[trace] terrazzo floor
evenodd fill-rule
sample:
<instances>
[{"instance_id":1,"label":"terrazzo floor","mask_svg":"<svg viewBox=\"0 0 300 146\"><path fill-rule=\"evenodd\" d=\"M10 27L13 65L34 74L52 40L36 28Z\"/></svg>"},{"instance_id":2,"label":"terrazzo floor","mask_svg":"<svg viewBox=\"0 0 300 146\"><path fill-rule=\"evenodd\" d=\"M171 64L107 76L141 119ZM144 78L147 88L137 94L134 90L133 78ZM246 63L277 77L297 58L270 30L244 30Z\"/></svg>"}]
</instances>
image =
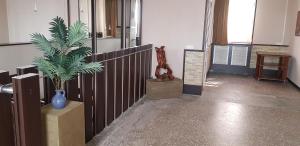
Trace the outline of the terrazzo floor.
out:
<instances>
[{"instance_id":1,"label":"terrazzo floor","mask_svg":"<svg viewBox=\"0 0 300 146\"><path fill-rule=\"evenodd\" d=\"M100 134L87 144L87 146L300 146L300 91L288 83L284 83L265 81L257 81L250 77L227 75L210 75L204 89L203 96L198 96L184 95L179 98L160 100L151 100L145 99L132 108L113 123Z\"/></svg>"}]
</instances>

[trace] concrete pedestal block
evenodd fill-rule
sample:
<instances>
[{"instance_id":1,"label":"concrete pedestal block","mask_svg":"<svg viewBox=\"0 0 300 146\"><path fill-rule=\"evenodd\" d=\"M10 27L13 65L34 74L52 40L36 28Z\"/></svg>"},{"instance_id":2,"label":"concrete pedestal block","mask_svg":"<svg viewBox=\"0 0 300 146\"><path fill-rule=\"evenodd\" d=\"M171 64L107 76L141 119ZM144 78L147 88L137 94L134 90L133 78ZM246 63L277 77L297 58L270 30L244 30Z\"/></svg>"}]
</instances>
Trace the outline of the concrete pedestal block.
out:
<instances>
[{"instance_id":1,"label":"concrete pedestal block","mask_svg":"<svg viewBox=\"0 0 300 146\"><path fill-rule=\"evenodd\" d=\"M154 99L159 99L176 98L182 96L183 86L183 82L181 79L177 79L177 78L171 81L165 81L161 82L153 79L149 80L146 81L146 88L147 86L146 92L147 98Z\"/></svg>"},{"instance_id":2,"label":"concrete pedestal block","mask_svg":"<svg viewBox=\"0 0 300 146\"><path fill-rule=\"evenodd\" d=\"M59 110L53 109L51 105L44 106L42 109L42 117L43 131L44 145L47 146L85 146L85 136L84 113L84 107L83 103L78 102L70 101L64 109Z\"/></svg>"}]
</instances>

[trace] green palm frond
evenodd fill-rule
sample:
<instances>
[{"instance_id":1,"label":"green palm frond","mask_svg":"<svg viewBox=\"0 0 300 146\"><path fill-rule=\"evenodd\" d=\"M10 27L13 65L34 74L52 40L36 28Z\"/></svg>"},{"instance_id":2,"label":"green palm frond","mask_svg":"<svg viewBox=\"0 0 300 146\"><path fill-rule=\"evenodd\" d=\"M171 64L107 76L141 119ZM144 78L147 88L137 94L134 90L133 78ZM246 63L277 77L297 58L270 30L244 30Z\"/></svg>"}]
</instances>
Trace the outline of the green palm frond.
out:
<instances>
[{"instance_id":1,"label":"green palm frond","mask_svg":"<svg viewBox=\"0 0 300 146\"><path fill-rule=\"evenodd\" d=\"M87 73L93 73L97 72L102 71L102 67L103 67L101 63L97 62L89 63L85 63L85 57L77 55L78 56L73 56L71 60L70 61L68 70L70 71L70 74Z\"/></svg>"},{"instance_id":2,"label":"green palm frond","mask_svg":"<svg viewBox=\"0 0 300 146\"><path fill-rule=\"evenodd\" d=\"M89 74L102 71L103 66L102 65L101 63L97 62L94 62L90 63L82 65L81 69L80 67L80 72L83 73L87 73Z\"/></svg>"},{"instance_id":3,"label":"green palm frond","mask_svg":"<svg viewBox=\"0 0 300 146\"><path fill-rule=\"evenodd\" d=\"M49 61L41 57L37 58L35 58L34 61L34 65L36 65L41 72L43 72L45 76L51 78L49 79L54 79L55 75L56 75L57 67L54 65Z\"/></svg>"},{"instance_id":4,"label":"green palm frond","mask_svg":"<svg viewBox=\"0 0 300 146\"><path fill-rule=\"evenodd\" d=\"M67 64L68 68L69 69L73 69L73 68L75 69L76 68L85 62L85 56L76 55L74 56L73 56L67 59L65 63Z\"/></svg>"},{"instance_id":5,"label":"green palm frond","mask_svg":"<svg viewBox=\"0 0 300 146\"><path fill-rule=\"evenodd\" d=\"M51 62L56 65L61 64L61 62L65 62L63 61L65 58L60 57L60 53L62 52L56 52L54 55L50 56L45 56L45 58Z\"/></svg>"},{"instance_id":6,"label":"green palm frond","mask_svg":"<svg viewBox=\"0 0 300 146\"><path fill-rule=\"evenodd\" d=\"M86 25L83 23L79 21L77 21L74 25L70 26L69 30L68 31L68 46L70 47L79 46L85 43L88 36L87 29Z\"/></svg>"},{"instance_id":7,"label":"green palm frond","mask_svg":"<svg viewBox=\"0 0 300 146\"><path fill-rule=\"evenodd\" d=\"M67 38L67 32L68 34L67 28L65 24L63 19L59 17L55 17L57 18L54 18L52 22L50 24L51 26L49 30L51 33L52 39L53 37L53 42L58 48L58 45L60 49L68 47L66 46Z\"/></svg>"},{"instance_id":8,"label":"green palm frond","mask_svg":"<svg viewBox=\"0 0 300 146\"><path fill-rule=\"evenodd\" d=\"M87 30L86 26L82 22L78 21L68 29L65 24L62 18L57 17L52 20L50 30L52 39L48 40L44 35L38 33L32 34L32 42L44 53L44 57L36 58L34 61L34 63L38 68L45 76L50 78L53 82L56 89L61 89L66 81L70 80L77 76L81 73L93 73L101 71L103 67L101 63L97 62L90 63L86 63L86 57L92 54L92 49L88 47L83 46L87 39Z\"/></svg>"},{"instance_id":9,"label":"green palm frond","mask_svg":"<svg viewBox=\"0 0 300 146\"><path fill-rule=\"evenodd\" d=\"M44 35L37 33L35 33L30 36L32 36L32 40L31 40L33 44L35 44L38 48L39 49L43 52L45 56L52 56L58 51L54 48L53 48L50 41L48 41Z\"/></svg>"},{"instance_id":10,"label":"green palm frond","mask_svg":"<svg viewBox=\"0 0 300 146\"><path fill-rule=\"evenodd\" d=\"M77 55L83 56L87 56L92 54L92 49L89 47L79 47L79 48L71 50L67 55L69 57L71 57Z\"/></svg>"},{"instance_id":11,"label":"green palm frond","mask_svg":"<svg viewBox=\"0 0 300 146\"><path fill-rule=\"evenodd\" d=\"M57 71L60 76L59 76L62 82L64 82L72 79L73 77L74 79L74 75L69 74L69 73L67 69L61 66L59 66L57 70Z\"/></svg>"}]
</instances>

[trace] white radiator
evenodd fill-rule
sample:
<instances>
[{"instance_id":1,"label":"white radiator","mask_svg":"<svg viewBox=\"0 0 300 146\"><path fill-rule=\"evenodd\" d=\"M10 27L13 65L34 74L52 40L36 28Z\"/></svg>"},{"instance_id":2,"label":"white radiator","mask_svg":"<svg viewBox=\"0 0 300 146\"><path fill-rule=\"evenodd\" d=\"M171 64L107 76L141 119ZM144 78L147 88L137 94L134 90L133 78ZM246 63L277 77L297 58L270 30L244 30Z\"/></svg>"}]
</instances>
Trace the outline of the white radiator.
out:
<instances>
[{"instance_id":1,"label":"white radiator","mask_svg":"<svg viewBox=\"0 0 300 146\"><path fill-rule=\"evenodd\" d=\"M247 66L248 51L248 47L246 46L232 46L232 52L231 61L231 65L243 66Z\"/></svg>"},{"instance_id":2,"label":"white radiator","mask_svg":"<svg viewBox=\"0 0 300 146\"><path fill-rule=\"evenodd\" d=\"M227 46L214 46L213 59L213 64L218 64L227 65L228 63L229 51L229 47Z\"/></svg>"}]
</instances>

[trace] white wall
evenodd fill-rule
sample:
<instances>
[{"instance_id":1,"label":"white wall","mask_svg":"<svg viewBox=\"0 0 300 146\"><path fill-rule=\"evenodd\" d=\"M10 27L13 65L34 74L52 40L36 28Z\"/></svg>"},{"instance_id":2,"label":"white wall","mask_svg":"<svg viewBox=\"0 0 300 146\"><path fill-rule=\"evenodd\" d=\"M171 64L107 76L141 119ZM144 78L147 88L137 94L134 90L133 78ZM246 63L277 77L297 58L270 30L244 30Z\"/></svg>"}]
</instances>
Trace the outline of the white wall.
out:
<instances>
[{"instance_id":1,"label":"white wall","mask_svg":"<svg viewBox=\"0 0 300 146\"><path fill-rule=\"evenodd\" d=\"M67 23L67 0L49 0L37 1L36 10L35 12L35 1L33 0L27 1L29 0L7 0L7 11L9 31L9 39L11 43L18 42L29 42L31 38L30 39L30 34L37 32L44 34L49 34L48 30L50 25L49 23L54 17L58 16L63 17Z\"/></svg>"},{"instance_id":2,"label":"white wall","mask_svg":"<svg viewBox=\"0 0 300 146\"><path fill-rule=\"evenodd\" d=\"M182 79L183 67L183 54L185 46L192 45L196 49L202 49L203 29L204 25L205 9L205 4L206 0L143 0L143 24L142 29L143 44L149 43L153 43L156 48L162 45L166 45L166 51L167 61L173 70L175 76ZM154 77L155 68L157 64L156 57L156 53L157 52L153 51L152 73Z\"/></svg>"},{"instance_id":3,"label":"white wall","mask_svg":"<svg viewBox=\"0 0 300 146\"><path fill-rule=\"evenodd\" d=\"M254 37L253 42L256 44L279 44L277 45L287 44L284 37L285 37L285 24L287 5L287 1L289 0L257 0L256 18L255 22Z\"/></svg>"},{"instance_id":4,"label":"white wall","mask_svg":"<svg viewBox=\"0 0 300 146\"><path fill-rule=\"evenodd\" d=\"M31 65L35 56L36 57L43 55L39 52L38 48L37 50L33 45L16 45L14 46L5 46L0 47L0 70L5 70L10 72L10 74L15 74L16 72L16 67Z\"/></svg>"},{"instance_id":5,"label":"white wall","mask_svg":"<svg viewBox=\"0 0 300 146\"><path fill-rule=\"evenodd\" d=\"M114 38L109 37L105 38L98 38L97 41L97 53L105 53L115 51L117 51L121 49L121 38ZM91 47L91 39L89 39L86 44L86 46Z\"/></svg>"},{"instance_id":6,"label":"white wall","mask_svg":"<svg viewBox=\"0 0 300 146\"><path fill-rule=\"evenodd\" d=\"M42 53L33 45L16 45L12 46L0 46L0 70L3 70L10 71L11 75L16 73L16 67L24 66L33 64L32 63L34 58L37 57L42 56ZM105 38L101 39L98 39L98 43L97 47L98 49L97 53L103 53L108 52L115 51L119 50L121 45L120 46L121 42L120 38ZM89 40L86 45L90 47L91 43Z\"/></svg>"},{"instance_id":7,"label":"white wall","mask_svg":"<svg viewBox=\"0 0 300 146\"><path fill-rule=\"evenodd\" d=\"M290 43L290 54L292 55L292 59L290 63L289 72L289 79L299 86L300 88L300 38L299 36L295 36L296 22L297 16L297 12L300 11L300 0L288 0L289 3L287 17L287 26L286 33L288 37L289 35L289 40L285 40Z\"/></svg>"},{"instance_id":8,"label":"white wall","mask_svg":"<svg viewBox=\"0 0 300 146\"><path fill-rule=\"evenodd\" d=\"M0 0L0 43L8 43L9 38L8 33L8 28L7 17L6 4L6 0Z\"/></svg>"},{"instance_id":9,"label":"white wall","mask_svg":"<svg viewBox=\"0 0 300 146\"><path fill-rule=\"evenodd\" d=\"M9 30L9 43L22 42L29 42L31 38L30 39L30 34L36 32L41 33L46 35L49 34L49 23L54 17L59 16L63 17L67 23L67 0L49 0L37 1L37 12L34 11L35 5L35 1L13 0L7 0L7 5L0 5L1 6L7 6L7 20L9 28L6 30ZM16 45L12 46L0 46L0 70L5 70L10 71L11 75L16 73L15 69L18 67L32 64L34 57L41 56L41 52L32 45Z\"/></svg>"},{"instance_id":10,"label":"white wall","mask_svg":"<svg viewBox=\"0 0 300 146\"><path fill-rule=\"evenodd\" d=\"M80 14L78 7L79 9L79 5L78 0L70 0L70 18L71 24L72 24L79 20L79 12Z\"/></svg>"}]
</instances>

